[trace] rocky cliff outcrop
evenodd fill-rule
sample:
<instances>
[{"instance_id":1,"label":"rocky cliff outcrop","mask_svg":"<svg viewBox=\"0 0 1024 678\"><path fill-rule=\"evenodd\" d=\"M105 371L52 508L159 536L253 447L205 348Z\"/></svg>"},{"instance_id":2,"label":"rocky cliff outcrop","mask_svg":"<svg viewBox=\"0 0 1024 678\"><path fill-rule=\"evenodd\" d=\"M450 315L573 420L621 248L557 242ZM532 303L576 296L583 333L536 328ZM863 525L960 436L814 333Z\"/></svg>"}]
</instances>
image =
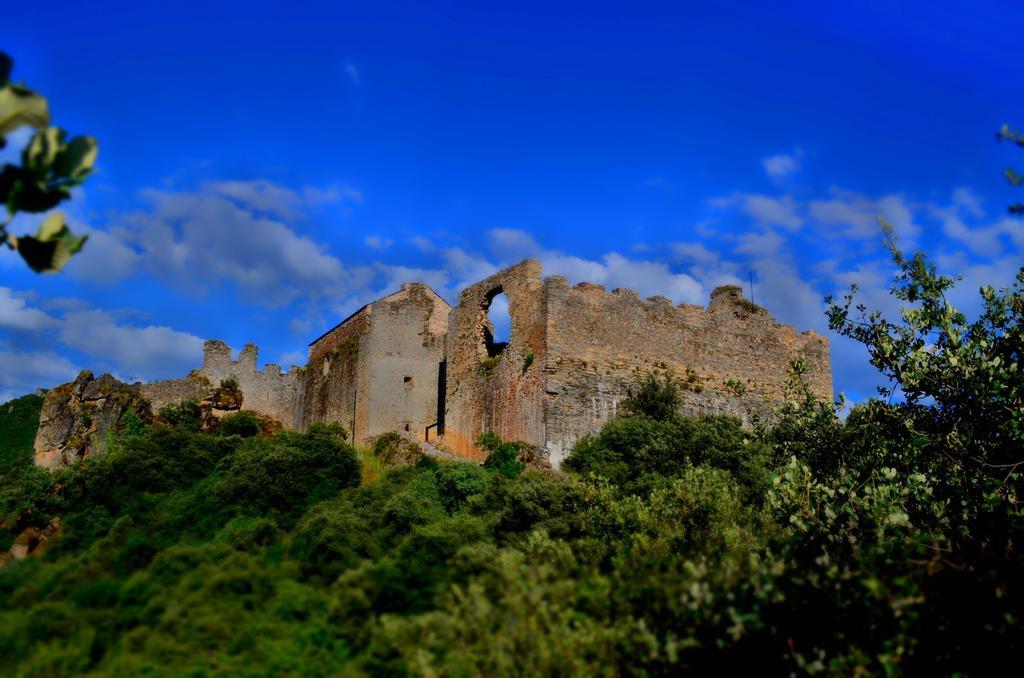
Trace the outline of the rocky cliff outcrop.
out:
<instances>
[{"instance_id":1,"label":"rocky cliff outcrop","mask_svg":"<svg viewBox=\"0 0 1024 678\"><path fill-rule=\"evenodd\" d=\"M91 455L104 452L109 440L124 430L123 415L131 409L144 421L150 421L152 417L149 402L142 397L138 386L125 384L108 374L95 378L91 371L85 370L72 382L60 386L47 393L40 414L40 423L34 445L35 465L50 468L60 468Z\"/></svg>"}]
</instances>

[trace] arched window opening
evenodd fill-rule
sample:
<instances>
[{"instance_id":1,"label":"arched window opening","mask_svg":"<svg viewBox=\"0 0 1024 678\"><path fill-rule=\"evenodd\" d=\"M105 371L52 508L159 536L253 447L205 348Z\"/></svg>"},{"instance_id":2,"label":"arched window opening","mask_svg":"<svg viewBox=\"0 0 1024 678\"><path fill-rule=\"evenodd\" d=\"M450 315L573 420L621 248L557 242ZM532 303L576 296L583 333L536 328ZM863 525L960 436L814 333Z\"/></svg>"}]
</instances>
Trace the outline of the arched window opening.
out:
<instances>
[{"instance_id":1,"label":"arched window opening","mask_svg":"<svg viewBox=\"0 0 1024 678\"><path fill-rule=\"evenodd\" d=\"M483 338L488 357L496 357L504 351L510 341L511 329L511 318L509 312L509 303L507 295L499 288L488 295L486 302L486 318L483 329Z\"/></svg>"}]
</instances>

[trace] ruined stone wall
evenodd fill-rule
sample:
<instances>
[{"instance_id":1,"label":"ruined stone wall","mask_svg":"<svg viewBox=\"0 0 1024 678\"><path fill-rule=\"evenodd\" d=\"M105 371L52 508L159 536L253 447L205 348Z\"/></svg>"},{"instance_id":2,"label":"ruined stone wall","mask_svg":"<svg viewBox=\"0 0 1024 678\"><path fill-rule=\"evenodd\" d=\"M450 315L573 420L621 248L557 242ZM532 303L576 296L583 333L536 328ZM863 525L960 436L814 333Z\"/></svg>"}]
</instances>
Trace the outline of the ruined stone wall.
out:
<instances>
[{"instance_id":1,"label":"ruined stone wall","mask_svg":"<svg viewBox=\"0 0 1024 678\"><path fill-rule=\"evenodd\" d=\"M367 370L360 368L361 361L365 365L366 341L370 327L371 307L367 306L310 346L310 359L305 369L301 421L302 430L315 422L337 422L346 427L354 440L356 431L366 429L365 395L360 399L358 377Z\"/></svg>"},{"instance_id":2,"label":"ruined stone wall","mask_svg":"<svg viewBox=\"0 0 1024 678\"><path fill-rule=\"evenodd\" d=\"M737 287L716 288L707 309L691 305L674 306L666 297L654 297L641 301L633 290L605 291L601 286L585 284L572 287L559 275L544 280L544 296L547 309L547 359L545 367L545 390L546 448L556 466L583 435L599 430L602 424L617 413L620 404L638 378L650 372L671 372L684 383L682 411L693 414L725 414L737 416L749 423L756 416L769 413L780 405L793 360L803 355L812 370L808 376L812 392L829 401L833 398L827 339L810 332L798 333L794 327L778 324L766 310L743 299Z\"/></svg>"},{"instance_id":3,"label":"ruined stone wall","mask_svg":"<svg viewBox=\"0 0 1024 678\"><path fill-rule=\"evenodd\" d=\"M159 411L163 406L189 399L202 400L209 397L223 380L234 379L243 397L242 407L270 417L289 427L300 426L298 405L303 384L301 378L302 368L294 366L286 373L282 373L280 366L268 363L263 371L258 370L258 348L252 343L246 344L236 361L231 359L231 347L219 340L209 340L204 343L204 363L202 368L195 370L183 379L165 380L138 385L142 396L150 402L154 411Z\"/></svg>"},{"instance_id":4,"label":"ruined stone wall","mask_svg":"<svg viewBox=\"0 0 1024 678\"><path fill-rule=\"evenodd\" d=\"M318 421L338 421L350 430L353 440L361 442L388 431L405 430L423 440L427 427L437 422L438 368L444 357L444 342L450 306L427 286L419 283L405 283L399 291L365 307L313 344L310 351L310 362L306 369L302 426Z\"/></svg>"},{"instance_id":5,"label":"ruined stone wall","mask_svg":"<svg viewBox=\"0 0 1024 678\"><path fill-rule=\"evenodd\" d=\"M188 399L202 400L208 398L223 380L234 379L243 396L243 409L250 410L266 415L289 427L298 427L301 422L297 418L300 411L298 407L302 384L301 376L302 368L294 366L285 374L276 364L267 364L263 371L258 370L258 348L252 343L246 344L237 361L232 359L230 346L220 340L209 340L204 343L204 363L202 368L194 370L184 379L164 380L137 385L143 397L150 401L154 413L166 405L181 402Z\"/></svg>"},{"instance_id":6,"label":"ruined stone wall","mask_svg":"<svg viewBox=\"0 0 1024 678\"><path fill-rule=\"evenodd\" d=\"M139 388L143 397L150 402L153 411L157 412L166 405L178 403L190 399L201 400L207 397L216 385L212 383L197 370L184 379L164 380L155 382L139 384Z\"/></svg>"},{"instance_id":7,"label":"ruined stone wall","mask_svg":"<svg viewBox=\"0 0 1024 678\"><path fill-rule=\"evenodd\" d=\"M506 439L516 439L540 446L544 443L544 395L543 373L546 356L545 334L547 322L538 261L527 260L475 284L463 291L448 323L446 409L444 445L456 453L473 459L483 456L474 443L481 433L492 432ZM487 311L495 295L502 292L508 297L511 328L508 346L495 358L489 357L484 333L487 326Z\"/></svg>"},{"instance_id":8,"label":"ruined stone wall","mask_svg":"<svg viewBox=\"0 0 1024 678\"><path fill-rule=\"evenodd\" d=\"M743 300L739 288L725 287L714 290L709 308L685 304L677 307L661 295L643 301L631 290L606 291L601 285L582 283L574 287L559 275L542 280L539 262L527 260L466 289L451 316L448 335L445 445L458 454L474 458L482 455L473 443L482 432L493 432L505 439L520 439L545 450L556 467L581 437L596 431L618 412L620 404L640 377L653 372L671 373L684 383L682 411L693 414L729 414L749 422L778 408L793 359L803 356L811 369L807 377L813 392L826 400L833 398L827 339L775 322L766 310ZM486 316L491 299L500 291L508 295L512 329L509 343L498 360L489 359L485 338Z\"/></svg>"},{"instance_id":9,"label":"ruined stone wall","mask_svg":"<svg viewBox=\"0 0 1024 678\"><path fill-rule=\"evenodd\" d=\"M353 441L362 442L387 431L402 431L423 440L438 419L439 404L444 412L443 445L461 456L482 458L474 443L485 432L524 441L546 452L556 467L581 437L596 431L619 411L620 404L640 377L652 372L670 372L684 383L682 410L689 413L731 414L749 422L778 408L794 358L806 358L810 389L826 401L833 397L827 340L815 334L777 323L764 309L745 301L737 287L716 288L707 307L674 304L660 296L641 301L632 290L607 290L586 282L572 287L561 275L541 280L541 263L528 259L465 289L455 310L423 283L404 283L400 291L364 307L311 344L309 365L284 372L274 364L259 370L257 346L248 343L234 361L230 347L220 340L205 343L203 367L180 379L132 386L155 409L189 398L207 399L224 379L234 379L242 395L242 407L273 418L288 427L302 429L315 422L338 422L349 429ZM494 344L486 313L499 292L508 296L511 329L508 345ZM439 365L445 364L443 403L438 401Z\"/></svg>"}]
</instances>

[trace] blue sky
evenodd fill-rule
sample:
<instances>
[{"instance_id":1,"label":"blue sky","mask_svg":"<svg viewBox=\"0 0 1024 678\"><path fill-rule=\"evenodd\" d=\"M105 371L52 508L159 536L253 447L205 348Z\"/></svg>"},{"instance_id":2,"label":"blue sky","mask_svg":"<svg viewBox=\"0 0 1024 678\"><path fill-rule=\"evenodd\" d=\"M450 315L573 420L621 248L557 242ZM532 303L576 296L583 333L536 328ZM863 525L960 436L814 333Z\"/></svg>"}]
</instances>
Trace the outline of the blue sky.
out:
<instances>
[{"instance_id":1,"label":"blue sky","mask_svg":"<svg viewBox=\"0 0 1024 678\"><path fill-rule=\"evenodd\" d=\"M999 174L1021 158L993 137L1003 122L1024 127L1024 89L1019 84L1021 4L928 2L692 4L296 3L71 3L19 3L3 10L0 47L15 58L14 76L48 96L56 125L100 140L99 169L65 210L92 239L62 275L37 277L6 249L0 255L0 399L65 381L85 367L135 380L177 376L200 364L202 338L259 343L262 363L302 364L306 343L362 304L395 289L402 280L423 280L453 301L461 287L527 255L541 258L547 272L703 305L714 286L754 276L755 298L786 323L826 332L822 297L858 282L869 305L895 311L886 293L891 270L874 221L880 214L893 221L905 247L921 247L947 272L965 276L957 300L971 308L980 284L1008 285L1024 254L1023 223L1009 219L1004 208L1015 197ZM861 349L833 337L835 386L856 400L871 394L876 379ZM32 229L33 220L18 218L13 232Z\"/></svg>"}]
</instances>

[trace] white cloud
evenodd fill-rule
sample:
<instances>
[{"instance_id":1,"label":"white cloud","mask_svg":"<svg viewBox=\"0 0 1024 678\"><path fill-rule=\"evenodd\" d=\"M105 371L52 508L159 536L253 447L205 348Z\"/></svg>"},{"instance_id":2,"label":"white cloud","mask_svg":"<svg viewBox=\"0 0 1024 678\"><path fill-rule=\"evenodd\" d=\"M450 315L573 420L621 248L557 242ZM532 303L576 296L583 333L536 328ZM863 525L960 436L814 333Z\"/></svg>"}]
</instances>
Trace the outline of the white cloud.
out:
<instances>
[{"instance_id":1,"label":"white cloud","mask_svg":"<svg viewBox=\"0 0 1024 678\"><path fill-rule=\"evenodd\" d=\"M52 351L20 351L0 350L0 396L5 400L28 393L39 387L49 388L73 379L78 371L67 359Z\"/></svg>"},{"instance_id":2,"label":"white cloud","mask_svg":"<svg viewBox=\"0 0 1024 678\"><path fill-rule=\"evenodd\" d=\"M144 263L150 272L172 288L199 293L222 281L233 283L240 297L250 302L272 307L287 303L298 295L335 295L350 282L349 276L338 259L325 251L324 247L267 214L287 211L287 191L258 199L259 208L251 208L243 198L252 187L232 187L233 200L223 196L223 188L190 192L144 191L142 196L153 204L150 210L128 215L123 233L142 254Z\"/></svg>"},{"instance_id":3,"label":"white cloud","mask_svg":"<svg viewBox=\"0 0 1024 678\"><path fill-rule=\"evenodd\" d=\"M793 154L778 154L765 157L761 160L762 166L766 174L771 178L775 180L782 180L795 172L799 169L799 159L800 151Z\"/></svg>"},{"instance_id":4,"label":"white cloud","mask_svg":"<svg viewBox=\"0 0 1024 678\"><path fill-rule=\"evenodd\" d=\"M346 269L323 245L300 233L288 222L305 218L311 208L331 203L361 201L362 195L355 189L339 185L323 188L306 186L296 191L266 180L208 182L193 190L176 191L145 189L139 195L150 204L147 209L119 216L107 230L90 230L90 241L68 266L70 276L106 285L121 281L143 268L173 289L200 295L220 283L232 283L243 300L270 307L283 305L300 295L309 297L340 296L360 280L357 269ZM390 245L390 240L379 236L378 246Z\"/></svg>"},{"instance_id":5,"label":"white cloud","mask_svg":"<svg viewBox=\"0 0 1024 678\"><path fill-rule=\"evenodd\" d=\"M726 198L714 199L708 202L714 207L736 207L749 216L759 225L768 227L775 226L783 228L789 231L798 231L805 221L798 213L799 207L794 199L790 196L773 197L764 195L743 193L738 192Z\"/></svg>"},{"instance_id":6,"label":"white cloud","mask_svg":"<svg viewBox=\"0 0 1024 678\"><path fill-rule=\"evenodd\" d=\"M779 233L773 230L769 230L759 233L747 233L739 237L739 244L734 251L738 253L748 255L757 259L765 259L778 256L784 248L785 240Z\"/></svg>"},{"instance_id":7,"label":"white cloud","mask_svg":"<svg viewBox=\"0 0 1024 678\"><path fill-rule=\"evenodd\" d=\"M68 312L63 318L59 334L61 343L75 350L112 363L127 380L148 380L160 378L179 377L201 364L203 340L193 335L163 326L136 327L119 324L112 314L99 310Z\"/></svg>"},{"instance_id":8,"label":"white cloud","mask_svg":"<svg viewBox=\"0 0 1024 678\"><path fill-rule=\"evenodd\" d=\"M540 258L544 275L561 275L566 277L572 283L584 282L591 282L603 284L607 282L608 273L607 266L600 262L562 254L553 251L544 253Z\"/></svg>"},{"instance_id":9,"label":"white cloud","mask_svg":"<svg viewBox=\"0 0 1024 678\"><path fill-rule=\"evenodd\" d=\"M953 191L951 204L945 207L931 207L931 212L942 223L943 233L949 238L965 247L973 254L992 259L1000 258L1010 242L1019 251L1024 244L1024 231L1019 220L1004 216L993 222L982 225L968 225L967 221L983 218L985 214L980 205L982 201L967 188L958 188Z\"/></svg>"},{"instance_id":10,"label":"white cloud","mask_svg":"<svg viewBox=\"0 0 1024 678\"><path fill-rule=\"evenodd\" d=\"M710 250L703 244L698 242L678 242L671 245L672 251L679 260L698 264L707 265L715 264L719 259L718 253Z\"/></svg>"},{"instance_id":11,"label":"white cloud","mask_svg":"<svg viewBox=\"0 0 1024 678\"><path fill-rule=\"evenodd\" d=\"M374 235L364 237L364 244L368 247L375 250L381 251L389 249L393 243L392 239Z\"/></svg>"},{"instance_id":12,"label":"white cloud","mask_svg":"<svg viewBox=\"0 0 1024 678\"><path fill-rule=\"evenodd\" d=\"M539 257L543 250L530 233L518 229L496 228L489 231L488 236L490 248L493 254L502 260L508 261Z\"/></svg>"},{"instance_id":13,"label":"white cloud","mask_svg":"<svg viewBox=\"0 0 1024 678\"><path fill-rule=\"evenodd\" d=\"M953 199L954 203L964 208L970 216L979 218L984 216L984 212L981 206L982 199L967 187L959 187L953 190Z\"/></svg>"},{"instance_id":14,"label":"white cloud","mask_svg":"<svg viewBox=\"0 0 1024 678\"><path fill-rule=\"evenodd\" d=\"M823 294L808 281L803 278L794 266L776 259L762 259L755 262L754 295L754 302L767 308L782 322L793 324L801 330L813 329L823 333L826 328L824 309Z\"/></svg>"},{"instance_id":15,"label":"white cloud","mask_svg":"<svg viewBox=\"0 0 1024 678\"><path fill-rule=\"evenodd\" d=\"M350 186L340 185L332 185L324 188L320 188L313 186L304 186L300 193L307 204L314 206L337 203L347 201L358 204L362 203L364 199L363 192Z\"/></svg>"},{"instance_id":16,"label":"white cloud","mask_svg":"<svg viewBox=\"0 0 1024 678\"><path fill-rule=\"evenodd\" d=\"M811 201L808 209L811 218L819 228L830 235L853 239L881 238L880 217L892 224L903 246L909 248L914 247L922 229L913 218L913 207L903 195L895 194L872 200L860 193L834 188L830 191L832 199Z\"/></svg>"},{"instance_id":17,"label":"white cloud","mask_svg":"<svg viewBox=\"0 0 1024 678\"><path fill-rule=\"evenodd\" d=\"M412 237L409 242L418 249L423 252L432 252L436 250L436 246L429 240L420 236Z\"/></svg>"},{"instance_id":18,"label":"white cloud","mask_svg":"<svg viewBox=\"0 0 1024 678\"><path fill-rule=\"evenodd\" d=\"M27 306L26 301L23 295L9 288L0 287L0 327L10 329L24 331L37 331L54 328L59 324L58 320L39 309Z\"/></svg>"},{"instance_id":19,"label":"white cloud","mask_svg":"<svg viewBox=\"0 0 1024 678\"><path fill-rule=\"evenodd\" d=\"M453 290L449 290L450 277L447 271L439 269L431 269L391 265L379 264L375 267L384 277L384 283L377 291L370 294L370 298L366 298L364 303L397 291L403 282L420 282L425 283L441 295L447 298Z\"/></svg>"},{"instance_id":20,"label":"white cloud","mask_svg":"<svg viewBox=\"0 0 1024 678\"><path fill-rule=\"evenodd\" d=\"M500 268L480 255L473 255L460 248L450 247L443 250L441 255L447 271L451 272L457 283L461 282L462 286L474 283L491 275Z\"/></svg>"},{"instance_id":21,"label":"white cloud","mask_svg":"<svg viewBox=\"0 0 1024 678\"><path fill-rule=\"evenodd\" d=\"M288 220L294 220L302 215L302 200L296 192L267 180L254 180L252 181L230 181L210 182L200 187L200 192L218 194L235 200L249 211L262 212Z\"/></svg>"},{"instance_id":22,"label":"white cloud","mask_svg":"<svg viewBox=\"0 0 1024 678\"><path fill-rule=\"evenodd\" d=\"M307 351L304 349L296 349L294 350L285 352L281 356L278 363L282 368L286 369L296 365L305 365L307 361Z\"/></svg>"},{"instance_id":23,"label":"white cloud","mask_svg":"<svg viewBox=\"0 0 1024 678\"><path fill-rule=\"evenodd\" d=\"M133 275L138 269L142 259L137 250L127 244L122 230L112 233L88 228L89 239L79 254L73 257L66 268L67 273L74 278L104 285L110 285Z\"/></svg>"},{"instance_id":24,"label":"white cloud","mask_svg":"<svg viewBox=\"0 0 1024 678\"><path fill-rule=\"evenodd\" d=\"M675 303L705 304L707 300L703 286L686 273L673 273L666 264L660 262L631 260L617 253L609 253L602 257L605 268L604 279L594 282L601 282L611 289L618 287L634 289L643 297L662 295L667 297Z\"/></svg>"}]
</instances>

